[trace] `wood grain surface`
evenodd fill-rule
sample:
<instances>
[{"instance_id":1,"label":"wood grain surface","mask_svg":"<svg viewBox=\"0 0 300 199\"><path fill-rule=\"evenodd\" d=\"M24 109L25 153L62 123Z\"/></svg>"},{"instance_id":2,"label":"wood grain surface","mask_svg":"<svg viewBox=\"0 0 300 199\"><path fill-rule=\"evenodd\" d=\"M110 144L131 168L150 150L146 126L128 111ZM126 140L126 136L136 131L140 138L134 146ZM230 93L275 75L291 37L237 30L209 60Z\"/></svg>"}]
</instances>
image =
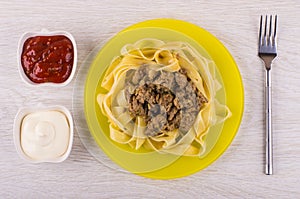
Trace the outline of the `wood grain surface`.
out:
<instances>
[{"instance_id":1,"label":"wood grain surface","mask_svg":"<svg viewBox=\"0 0 300 199\"><path fill-rule=\"evenodd\" d=\"M17 1L10 0L0 2L0 130L0 198L7 198L272 198L300 198L300 105L299 101L300 95L300 4L299 0L276 1L272 0L263 0L241 1L237 0L205 1L180 0L174 1L161 0L153 1L130 0L72 1L45 0ZM130 173L122 172L109 168L92 157L78 138L78 132L75 132L73 149L69 158L61 164L32 164L24 162L17 154L13 140L13 122L18 109L25 106L34 106L40 103L46 105L59 104L72 110L72 101L74 81L62 89L48 88L33 88L24 84L18 75L16 51L19 38L25 31L38 31L44 28L51 30L65 30L71 32L78 43L78 66L98 43L108 39L124 28L135 23L154 18L174 18L188 21L204 28L217 37L229 50L236 61L242 76L245 92L245 107L243 119L239 131L232 144L224 154L208 168L188 177L168 181L147 179ZM263 105L264 69L261 61L257 56L257 41L259 18L260 14L278 14L279 19L278 42L278 56L272 68L273 82L274 171L274 175L268 177L264 173L264 110Z\"/></svg>"}]
</instances>

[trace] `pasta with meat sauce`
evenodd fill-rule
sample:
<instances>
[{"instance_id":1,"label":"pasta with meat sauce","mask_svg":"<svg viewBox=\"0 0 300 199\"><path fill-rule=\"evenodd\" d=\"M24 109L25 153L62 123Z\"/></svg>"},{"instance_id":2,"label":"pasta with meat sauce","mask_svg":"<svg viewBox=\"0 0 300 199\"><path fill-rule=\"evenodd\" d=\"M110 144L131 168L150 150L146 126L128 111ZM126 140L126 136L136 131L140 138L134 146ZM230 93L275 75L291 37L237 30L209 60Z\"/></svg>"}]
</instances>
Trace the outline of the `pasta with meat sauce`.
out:
<instances>
[{"instance_id":1,"label":"pasta with meat sauce","mask_svg":"<svg viewBox=\"0 0 300 199\"><path fill-rule=\"evenodd\" d=\"M214 63L201 55L187 43L181 42L166 42L155 39L144 39L132 44L125 45L121 50L121 55L117 57L112 61L105 74L101 85L107 92L98 94L97 101L102 112L108 119L110 131L110 138L115 141L122 144L127 144L137 150L142 147L151 150L179 155L194 156L200 156L206 151L205 138L211 126L215 125L226 120L232 114L226 105L219 103L215 97L217 92L222 87L216 77L215 72L216 68Z\"/></svg>"}]
</instances>

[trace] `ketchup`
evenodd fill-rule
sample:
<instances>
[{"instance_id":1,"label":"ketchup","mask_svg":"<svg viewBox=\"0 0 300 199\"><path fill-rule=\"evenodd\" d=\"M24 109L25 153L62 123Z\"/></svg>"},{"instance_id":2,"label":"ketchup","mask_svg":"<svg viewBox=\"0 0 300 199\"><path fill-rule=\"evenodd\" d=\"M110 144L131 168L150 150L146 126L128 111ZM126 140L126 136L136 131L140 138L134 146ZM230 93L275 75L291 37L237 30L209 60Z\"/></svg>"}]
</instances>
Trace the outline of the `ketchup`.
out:
<instances>
[{"instance_id":1,"label":"ketchup","mask_svg":"<svg viewBox=\"0 0 300 199\"><path fill-rule=\"evenodd\" d=\"M32 81L36 83L44 83L46 82L61 83L67 80L70 75L71 74L74 60L74 49L72 43L68 37L61 35L57 35L55 36L37 36L29 38L25 41L21 57L21 61L23 69L28 78Z\"/></svg>"}]
</instances>

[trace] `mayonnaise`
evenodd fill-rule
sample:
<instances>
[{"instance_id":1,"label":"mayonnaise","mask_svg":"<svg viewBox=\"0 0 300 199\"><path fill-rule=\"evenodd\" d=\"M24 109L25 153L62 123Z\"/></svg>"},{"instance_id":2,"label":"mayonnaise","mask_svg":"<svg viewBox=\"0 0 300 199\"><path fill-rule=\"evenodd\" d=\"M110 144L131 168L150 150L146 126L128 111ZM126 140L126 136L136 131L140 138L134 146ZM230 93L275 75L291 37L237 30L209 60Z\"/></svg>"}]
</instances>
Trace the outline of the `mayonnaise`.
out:
<instances>
[{"instance_id":1,"label":"mayonnaise","mask_svg":"<svg viewBox=\"0 0 300 199\"><path fill-rule=\"evenodd\" d=\"M22 122L21 129L21 147L23 151L26 155L32 159L37 160L51 160L59 157L63 155L67 151L70 140L70 128L68 120L66 116L62 112L53 110L54 111L39 111L31 113L25 116Z\"/></svg>"}]
</instances>

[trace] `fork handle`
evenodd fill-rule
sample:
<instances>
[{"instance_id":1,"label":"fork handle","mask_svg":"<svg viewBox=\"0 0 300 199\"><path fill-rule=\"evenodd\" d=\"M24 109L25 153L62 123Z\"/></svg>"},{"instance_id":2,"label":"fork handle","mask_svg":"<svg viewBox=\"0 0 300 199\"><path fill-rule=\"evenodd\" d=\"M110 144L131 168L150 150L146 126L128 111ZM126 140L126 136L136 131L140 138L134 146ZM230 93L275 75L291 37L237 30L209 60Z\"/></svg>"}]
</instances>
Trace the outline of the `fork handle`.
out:
<instances>
[{"instance_id":1,"label":"fork handle","mask_svg":"<svg viewBox=\"0 0 300 199\"><path fill-rule=\"evenodd\" d=\"M268 69L266 71L266 79L265 98L265 105L266 111L265 111L266 131L266 172L265 170L266 175L272 175L273 173L273 162L272 135L272 120L271 101L271 71L272 70Z\"/></svg>"}]
</instances>

